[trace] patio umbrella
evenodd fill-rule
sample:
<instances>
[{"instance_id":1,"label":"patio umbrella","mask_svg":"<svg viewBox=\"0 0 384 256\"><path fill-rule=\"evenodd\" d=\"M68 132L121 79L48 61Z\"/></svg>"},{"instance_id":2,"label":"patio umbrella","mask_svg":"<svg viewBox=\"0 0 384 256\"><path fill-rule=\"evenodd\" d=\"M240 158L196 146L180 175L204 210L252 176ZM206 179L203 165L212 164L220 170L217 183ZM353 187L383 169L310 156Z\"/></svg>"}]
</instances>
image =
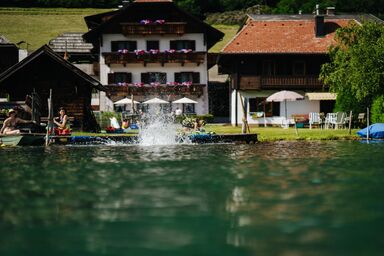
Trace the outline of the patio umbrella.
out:
<instances>
[{"instance_id":1,"label":"patio umbrella","mask_svg":"<svg viewBox=\"0 0 384 256\"><path fill-rule=\"evenodd\" d=\"M297 93L296 92L283 90L284 91L280 91L269 96L266 100L268 102L283 102L284 100L285 106L285 116L287 119L287 101L295 101L300 99L304 99L304 96L301 95Z\"/></svg>"},{"instance_id":2,"label":"patio umbrella","mask_svg":"<svg viewBox=\"0 0 384 256\"><path fill-rule=\"evenodd\" d=\"M178 100L172 102L172 103L177 104L197 104L198 102L193 100L186 97L182 98Z\"/></svg>"},{"instance_id":3,"label":"patio umbrella","mask_svg":"<svg viewBox=\"0 0 384 256\"><path fill-rule=\"evenodd\" d=\"M142 103L145 104L167 104L170 102L157 98L158 97L151 99L144 102Z\"/></svg>"},{"instance_id":4,"label":"patio umbrella","mask_svg":"<svg viewBox=\"0 0 384 256\"><path fill-rule=\"evenodd\" d=\"M128 99L127 97L125 98L124 98L120 100L115 102L114 105L121 105L132 104L132 99ZM135 101L133 101L134 104L138 104L141 102Z\"/></svg>"}]
</instances>

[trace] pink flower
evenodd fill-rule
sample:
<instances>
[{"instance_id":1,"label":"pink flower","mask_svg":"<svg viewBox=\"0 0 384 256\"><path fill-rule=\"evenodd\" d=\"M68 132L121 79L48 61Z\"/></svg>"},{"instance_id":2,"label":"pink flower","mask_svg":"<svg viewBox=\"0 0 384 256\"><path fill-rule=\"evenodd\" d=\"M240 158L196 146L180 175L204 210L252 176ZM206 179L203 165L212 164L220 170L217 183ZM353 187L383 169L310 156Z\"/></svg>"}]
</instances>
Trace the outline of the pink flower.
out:
<instances>
[{"instance_id":1,"label":"pink flower","mask_svg":"<svg viewBox=\"0 0 384 256\"><path fill-rule=\"evenodd\" d=\"M155 20L155 22L153 23L160 24L164 24L165 22L165 20Z\"/></svg>"},{"instance_id":2,"label":"pink flower","mask_svg":"<svg viewBox=\"0 0 384 256\"><path fill-rule=\"evenodd\" d=\"M143 87L144 85L144 83L140 82L138 83L134 83L134 86L139 87Z\"/></svg>"},{"instance_id":3,"label":"pink flower","mask_svg":"<svg viewBox=\"0 0 384 256\"><path fill-rule=\"evenodd\" d=\"M150 85L156 87L160 86L160 83L158 82L151 82Z\"/></svg>"},{"instance_id":4,"label":"pink flower","mask_svg":"<svg viewBox=\"0 0 384 256\"><path fill-rule=\"evenodd\" d=\"M181 49L180 52L184 53L188 53L192 52L192 49Z\"/></svg>"},{"instance_id":5,"label":"pink flower","mask_svg":"<svg viewBox=\"0 0 384 256\"><path fill-rule=\"evenodd\" d=\"M145 20L141 20L140 23L140 24L147 25L152 23L152 21L147 19L143 19Z\"/></svg>"},{"instance_id":6,"label":"pink flower","mask_svg":"<svg viewBox=\"0 0 384 256\"><path fill-rule=\"evenodd\" d=\"M151 49L149 50L150 54L158 54L160 51L157 49Z\"/></svg>"},{"instance_id":7,"label":"pink flower","mask_svg":"<svg viewBox=\"0 0 384 256\"><path fill-rule=\"evenodd\" d=\"M177 51L173 49L169 49L171 50L167 50L164 52L169 53L175 53Z\"/></svg>"},{"instance_id":8,"label":"pink flower","mask_svg":"<svg viewBox=\"0 0 384 256\"><path fill-rule=\"evenodd\" d=\"M192 85L192 82L190 81L186 81L188 82L183 82L182 85L184 86L188 86L188 87Z\"/></svg>"},{"instance_id":9,"label":"pink flower","mask_svg":"<svg viewBox=\"0 0 384 256\"><path fill-rule=\"evenodd\" d=\"M136 50L134 51L136 55L143 55L147 52L144 50Z\"/></svg>"}]
</instances>

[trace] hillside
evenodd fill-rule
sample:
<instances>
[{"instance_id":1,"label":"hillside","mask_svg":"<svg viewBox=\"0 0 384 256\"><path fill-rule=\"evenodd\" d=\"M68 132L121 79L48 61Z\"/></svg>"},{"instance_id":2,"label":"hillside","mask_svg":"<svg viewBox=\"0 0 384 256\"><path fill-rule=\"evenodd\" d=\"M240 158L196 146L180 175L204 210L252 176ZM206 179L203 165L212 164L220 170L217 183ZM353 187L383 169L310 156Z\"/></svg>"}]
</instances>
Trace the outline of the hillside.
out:
<instances>
[{"instance_id":1,"label":"hillside","mask_svg":"<svg viewBox=\"0 0 384 256\"><path fill-rule=\"evenodd\" d=\"M90 15L110 11L110 9L85 9L45 8L0 8L0 33L14 43L21 41L25 41L29 44L29 50L34 50L47 43L52 39L64 32L84 32L88 30L84 21L84 17ZM25 43L21 47L26 48Z\"/></svg>"},{"instance_id":2,"label":"hillside","mask_svg":"<svg viewBox=\"0 0 384 256\"><path fill-rule=\"evenodd\" d=\"M77 9L55 8L0 8L0 33L14 43L25 41L29 44L28 50L33 50L37 49L59 35L64 32L86 32L87 28L83 17L112 10L110 9ZM213 52L218 52L235 34L238 29L238 26L221 25L213 25L226 34L224 40L215 45L210 51ZM22 44L21 47L26 48L26 44Z\"/></svg>"}]
</instances>

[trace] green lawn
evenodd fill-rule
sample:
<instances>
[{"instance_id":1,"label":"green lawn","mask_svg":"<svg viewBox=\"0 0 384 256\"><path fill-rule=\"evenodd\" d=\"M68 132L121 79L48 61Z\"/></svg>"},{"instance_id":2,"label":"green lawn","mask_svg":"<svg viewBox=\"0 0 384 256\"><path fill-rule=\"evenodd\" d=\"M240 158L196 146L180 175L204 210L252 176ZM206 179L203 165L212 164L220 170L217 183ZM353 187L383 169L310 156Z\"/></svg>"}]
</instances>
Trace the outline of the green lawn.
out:
<instances>
[{"instance_id":1,"label":"green lawn","mask_svg":"<svg viewBox=\"0 0 384 256\"><path fill-rule=\"evenodd\" d=\"M220 52L223 47L235 36L239 28L239 26L235 25L211 25L215 28L219 30L225 34L223 40L214 45L209 51L210 52L216 53Z\"/></svg>"},{"instance_id":2,"label":"green lawn","mask_svg":"<svg viewBox=\"0 0 384 256\"><path fill-rule=\"evenodd\" d=\"M348 134L348 130L346 129L333 130L333 129L324 130L320 129L298 129L298 135L296 135L295 129L291 127L287 129L285 129L278 127L251 127L251 132L259 135L257 140L264 142L269 141L292 140L354 140L359 138L356 134L357 130L355 129L352 130L351 135ZM241 133L241 126L237 127L234 127L230 125L216 125L208 124L203 128L208 132L213 132L217 134L236 134ZM83 136L131 136L136 134L108 134L104 133L100 134L77 132L72 135Z\"/></svg>"},{"instance_id":3,"label":"green lawn","mask_svg":"<svg viewBox=\"0 0 384 256\"><path fill-rule=\"evenodd\" d=\"M298 135L296 135L295 129L292 127L285 129L278 127L250 127L251 133L257 133L259 141L266 141L289 140L340 140L347 139L349 140L358 138L356 134L357 130L353 129L350 136L347 129L341 129L337 130L331 129L326 130L324 129L310 129L312 130L306 128L302 129L298 129ZM222 134L241 133L241 126L235 127L228 125L208 125L204 126L206 131L212 131L218 134Z\"/></svg>"},{"instance_id":4,"label":"green lawn","mask_svg":"<svg viewBox=\"0 0 384 256\"><path fill-rule=\"evenodd\" d=\"M37 49L59 35L64 32L87 32L87 27L83 18L86 16L109 11L111 9L77 9L55 8L29 8L25 9L21 8L0 8L0 33L9 39L11 42L16 43L20 41L25 41L30 44L28 48L29 50L33 50ZM25 43L20 47L26 48Z\"/></svg>"},{"instance_id":5,"label":"green lawn","mask_svg":"<svg viewBox=\"0 0 384 256\"><path fill-rule=\"evenodd\" d=\"M9 39L11 42L16 43L22 41L27 41L30 45L28 49L33 50L37 49L51 40L64 32L87 32L87 27L84 21L85 16L111 11L111 9L85 9L51 8L0 8L0 33ZM224 39L211 48L209 52L219 52L229 41L236 33L239 27L238 26L218 25L214 25L214 27L225 33ZM26 48L25 44L21 45L21 48Z\"/></svg>"}]
</instances>

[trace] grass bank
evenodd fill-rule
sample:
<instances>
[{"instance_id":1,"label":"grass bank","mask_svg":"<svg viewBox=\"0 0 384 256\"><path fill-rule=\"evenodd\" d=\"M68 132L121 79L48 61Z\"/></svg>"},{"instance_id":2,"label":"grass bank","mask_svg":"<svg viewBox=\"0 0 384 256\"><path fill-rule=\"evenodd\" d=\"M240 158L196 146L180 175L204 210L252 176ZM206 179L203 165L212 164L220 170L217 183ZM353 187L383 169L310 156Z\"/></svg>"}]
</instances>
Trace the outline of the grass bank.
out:
<instances>
[{"instance_id":1,"label":"grass bank","mask_svg":"<svg viewBox=\"0 0 384 256\"><path fill-rule=\"evenodd\" d=\"M344 129L335 130L331 129L304 129L298 129L298 135L296 135L295 129L291 127L287 129L285 129L278 127L250 127L251 133L258 133L258 141L269 141L292 140L351 140L358 139L358 136L356 135L357 129L352 130L351 135L349 135L348 130ZM241 133L241 126L235 127L228 125L206 125L205 129L208 131L212 131L218 134L222 134Z\"/></svg>"},{"instance_id":2,"label":"grass bank","mask_svg":"<svg viewBox=\"0 0 384 256\"><path fill-rule=\"evenodd\" d=\"M348 130L344 129L335 130L331 129L326 130L318 129L298 129L298 135L296 135L294 128L285 129L276 127L251 127L250 129L252 133L258 133L258 140L262 142L277 141L309 140L355 140L360 138L356 134L357 130L355 129L352 130L351 135L349 135ZM236 134L241 133L241 127L235 127L228 125L214 125L208 124L204 127L207 132L209 131L218 134ZM77 132L72 135L83 136L131 136L136 134L117 134L113 135L104 133L98 134Z\"/></svg>"},{"instance_id":3,"label":"grass bank","mask_svg":"<svg viewBox=\"0 0 384 256\"><path fill-rule=\"evenodd\" d=\"M6 37L12 42L15 43L22 41L26 41L29 45L27 50L35 50L64 32L87 32L87 27L83 18L86 16L109 11L111 9L84 9L50 8L0 8L0 33ZM24 44L20 46L25 49L26 45Z\"/></svg>"},{"instance_id":4,"label":"grass bank","mask_svg":"<svg viewBox=\"0 0 384 256\"><path fill-rule=\"evenodd\" d=\"M16 43L22 41L26 41L29 45L28 50L35 50L46 44L52 39L65 32L85 32L88 30L84 20L85 16L111 11L113 9L96 9L86 8L82 9L72 8L0 8L0 33L9 39L11 42ZM211 48L209 52L219 52L223 47L236 33L239 27L236 25L212 25L225 34L224 39ZM25 43L20 47L26 48Z\"/></svg>"}]
</instances>

